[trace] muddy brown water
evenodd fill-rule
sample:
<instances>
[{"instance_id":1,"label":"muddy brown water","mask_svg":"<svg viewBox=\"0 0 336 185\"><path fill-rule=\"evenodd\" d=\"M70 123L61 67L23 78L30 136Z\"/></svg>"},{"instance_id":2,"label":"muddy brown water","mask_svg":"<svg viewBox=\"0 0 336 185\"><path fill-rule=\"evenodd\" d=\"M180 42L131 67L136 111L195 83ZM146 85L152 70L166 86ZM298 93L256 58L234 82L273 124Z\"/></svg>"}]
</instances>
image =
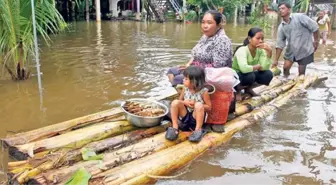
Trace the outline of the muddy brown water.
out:
<instances>
[{"instance_id":1,"label":"muddy brown water","mask_svg":"<svg viewBox=\"0 0 336 185\"><path fill-rule=\"evenodd\" d=\"M190 57L190 50L194 46L201 36L199 24L189 24L167 23L163 24L132 22L102 22L102 24L79 22L73 23L68 32L53 37L53 42L50 48L41 43L41 53L43 97L41 103L39 95L36 76L22 82L14 82L3 78L0 82L0 96L1 104L0 119L1 124L0 137L4 137L6 134L26 131L115 107L123 100L135 97L146 97L160 95L169 84L165 74L169 67L186 63ZM336 53L335 32L333 32L326 46L321 46L316 54L316 62L308 67L310 71L319 71L329 75L329 79L325 82L308 90L307 96L295 98L266 120L235 135L229 144L209 151L175 174L183 173L176 178L167 180L160 180L157 184L292 184L331 184L336 183L336 126L335 118L336 114ZM225 26L226 34L232 39L235 46L243 41L250 26L244 25L234 26L229 24ZM272 30L266 32L266 41L274 45L274 35ZM1 155L2 165L6 164L8 157L2 151ZM294 65L292 72L297 70Z\"/></svg>"}]
</instances>

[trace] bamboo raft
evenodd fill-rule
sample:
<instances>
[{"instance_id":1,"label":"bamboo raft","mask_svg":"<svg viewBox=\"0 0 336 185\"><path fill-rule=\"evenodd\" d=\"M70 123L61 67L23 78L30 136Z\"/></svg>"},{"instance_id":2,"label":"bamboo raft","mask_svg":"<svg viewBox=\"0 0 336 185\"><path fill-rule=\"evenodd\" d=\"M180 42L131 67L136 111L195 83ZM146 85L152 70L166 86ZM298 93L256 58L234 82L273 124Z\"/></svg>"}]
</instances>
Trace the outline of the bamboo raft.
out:
<instances>
[{"instance_id":1,"label":"bamboo raft","mask_svg":"<svg viewBox=\"0 0 336 185\"><path fill-rule=\"evenodd\" d=\"M237 117L225 124L225 133L207 133L199 143L192 143L188 141L189 132L181 132L177 141L169 141L165 139L165 130L169 124L143 129L137 128L125 121L121 108L115 108L30 131L16 134L2 139L3 146L8 148L9 155L18 161L8 162L8 175L10 183L23 184L65 184L77 171L85 170L89 184L143 184L152 183L163 176L170 174L184 166L210 148L224 144L230 141L234 134L247 127L256 123L275 111L292 98L302 93L302 89L306 89L314 84L327 79L317 74L309 74L291 80L275 77L269 86L261 86L254 89L262 95L245 100L237 104L236 113ZM178 96L175 90L160 97L156 97L157 100L172 100ZM94 160L88 160L82 153L87 150L94 153ZM275 69L272 73L277 74Z\"/></svg>"}]
</instances>

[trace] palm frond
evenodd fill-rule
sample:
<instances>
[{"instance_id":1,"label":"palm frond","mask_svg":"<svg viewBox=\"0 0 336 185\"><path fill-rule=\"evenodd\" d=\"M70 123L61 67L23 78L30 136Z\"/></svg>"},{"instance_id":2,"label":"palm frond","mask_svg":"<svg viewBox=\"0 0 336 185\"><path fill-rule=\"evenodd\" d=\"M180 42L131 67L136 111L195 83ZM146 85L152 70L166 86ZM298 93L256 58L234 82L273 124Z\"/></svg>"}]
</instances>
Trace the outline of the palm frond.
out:
<instances>
[{"instance_id":1,"label":"palm frond","mask_svg":"<svg viewBox=\"0 0 336 185\"><path fill-rule=\"evenodd\" d=\"M299 10L306 12L308 11L309 7L310 0L299 0L296 4L294 8L294 9Z\"/></svg>"},{"instance_id":2,"label":"palm frond","mask_svg":"<svg viewBox=\"0 0 336 185\"><path fill-rule=\"evenodd\" d=\"M1 62L4 63L11 61L10 63L14 70L17 65L19 55L18 49L23 49L23 59L27 59L27 56L34 55L33 49L34 49L32 21L32 9L30 0L0 0L0 57L5 59ZM49 44L51 40L49 34L55 34L64 29L67 26L62 17L55 7L55 0L34 0L35 6L36 24L36 28L39 36L48 44ZM19 45L21 41L22 45ZM23 60L23 66L25 61Z\"/></svg>"},{"instance_id":3,"label":"palm frond","mask_svg":"<svg viewBox=\"0 0 336 185\"><path fill-rule=\"evenodd\" d=\"M0 51L3 52L5 60L2 62L6 62L8 60L17 61L18 59L18 54L17 45L19 44L20 32L19 34L20 27L19 23L20 15L19 7L21 2L9 0L3 0L1 1L0 2L0 19L1 19L0 23L1 35L5 38L1 40L0 47L1 45ZM9 52L11 53L6 53Z\"/></svg>"}]
</instances>

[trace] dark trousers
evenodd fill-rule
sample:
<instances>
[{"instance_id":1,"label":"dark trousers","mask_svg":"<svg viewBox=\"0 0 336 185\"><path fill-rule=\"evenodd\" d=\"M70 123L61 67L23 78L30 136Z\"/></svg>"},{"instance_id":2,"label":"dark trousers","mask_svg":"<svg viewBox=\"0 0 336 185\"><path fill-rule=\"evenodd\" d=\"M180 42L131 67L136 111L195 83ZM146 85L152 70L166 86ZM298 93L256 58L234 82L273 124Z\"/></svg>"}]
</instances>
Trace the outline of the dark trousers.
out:
<instances>
[{"instance_id":1,"label":"dark trousers","mask_svg":"<svg viewBox=\"0 0 336 185\"><path fill-rule=\"evenodd\" d=\"M240 85L245 86L250 86L256 83L264 85L269 85L269 84L273 78L273 73L269 70L265 70L267 71L258 71L247 73L238 73L239 78L240 82ZM232 101L230 106L229 113L231 113L235 112L236 98L236 93L234 93L234 97ZM238 86L234 87L237 88L237 87Z\"/></svg>"},{"instance_id":2,"label":"dark trousers","mask_svg":"<svg viewBox=\"0 0 336 185\"><path fill-rule=\"evenodd\" d=\"M238 73L239 78L241 87L242 86L250 86L256 83L263 85L269 85L269 84L273 78L273 74L270 70L266 70L264 71L256 71L248 73Z\"/></svg>"}]
</instances>

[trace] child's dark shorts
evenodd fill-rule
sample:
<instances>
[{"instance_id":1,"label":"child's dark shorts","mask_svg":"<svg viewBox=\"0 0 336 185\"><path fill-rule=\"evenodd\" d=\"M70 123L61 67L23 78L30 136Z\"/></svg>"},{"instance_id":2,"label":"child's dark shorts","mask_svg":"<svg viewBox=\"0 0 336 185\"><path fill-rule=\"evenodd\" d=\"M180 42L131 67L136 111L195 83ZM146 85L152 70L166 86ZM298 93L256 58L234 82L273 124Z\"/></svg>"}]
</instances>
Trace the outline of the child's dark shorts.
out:
<instances>
[{"instance_id":1,"label":"child's dark shorts","mask_svg":"<svg viewBox=\"0 0 336 185\"><path fill-rule=\"evenodd\" d=\"M180 117L179 129L182 131L191 131L195 130L196 126L196 120L193 116L193 111L189 111L186 107L187 111L187 114L181 119ZM207 113L205 111L205 114L203 124L205 123L207 117Z\"/></svg>"}]
</instances>

